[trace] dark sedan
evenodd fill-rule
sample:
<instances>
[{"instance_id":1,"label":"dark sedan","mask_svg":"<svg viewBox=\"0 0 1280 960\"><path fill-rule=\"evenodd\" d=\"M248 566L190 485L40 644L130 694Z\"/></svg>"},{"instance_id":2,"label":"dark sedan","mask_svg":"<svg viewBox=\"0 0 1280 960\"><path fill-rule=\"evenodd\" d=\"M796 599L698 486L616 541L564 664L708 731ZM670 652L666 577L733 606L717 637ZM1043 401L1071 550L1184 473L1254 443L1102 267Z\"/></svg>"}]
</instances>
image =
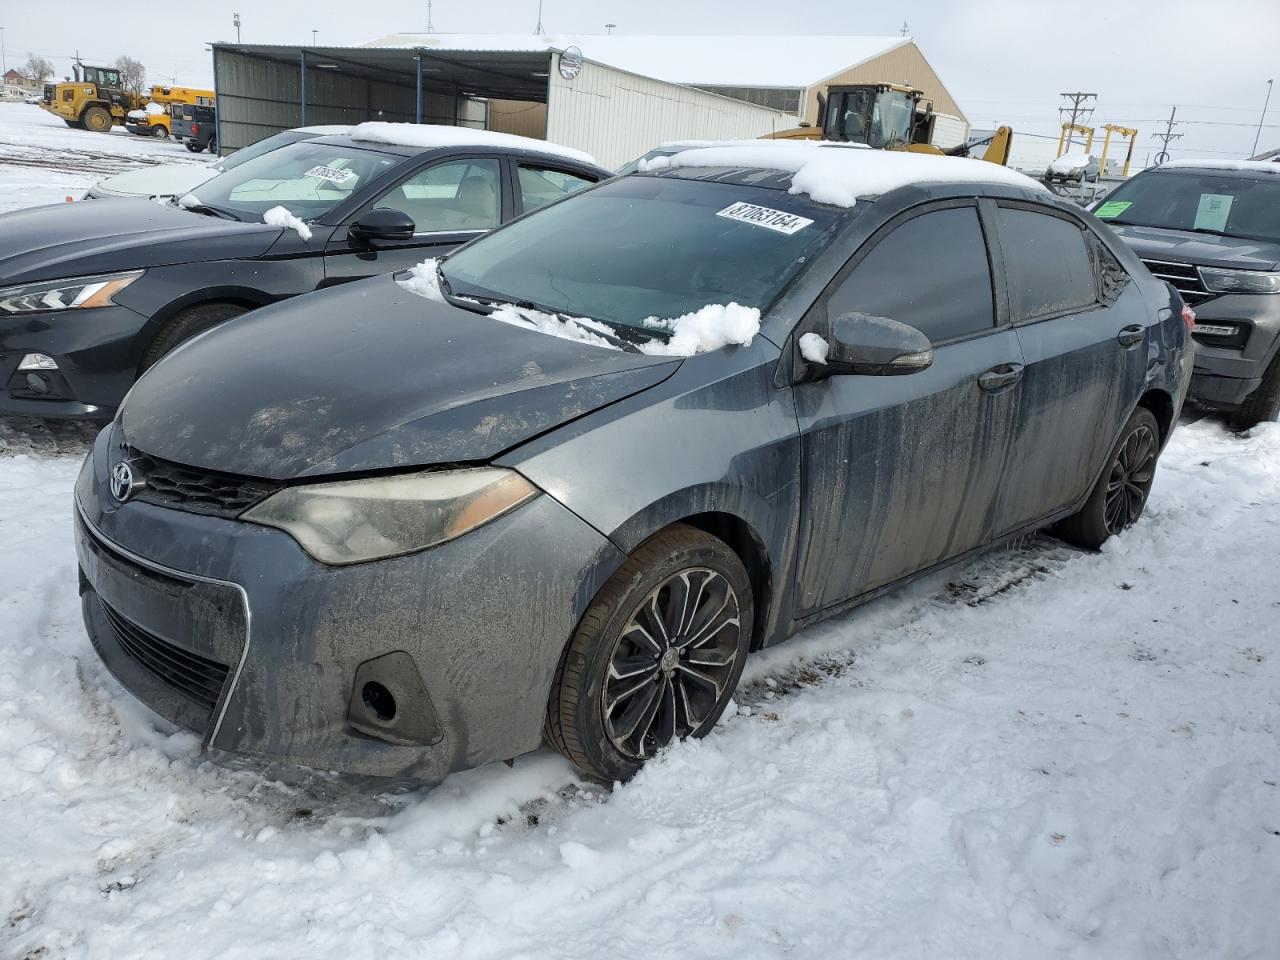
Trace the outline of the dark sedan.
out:
<instances>
[{"instance_id":1,"label":"dark sedan","mask_svg":"<svg viewBox=\"0 0 1280 960\"><path fill-rule=\"evenodd\" d=\"M406 124L372 124L346 135L307 139L261 154L196 187L178 206L138 200L68 204L28 209L0 216L0 414L108 420L136 377L182 341L248 310L317 289L394 270L447 251L528 210L612 175L581 156L535 140L448 128L427 128Z\"/></svg>"},{"instance_id":2,"label":"dark sedan","mask_svg":"<svg viewBox=\"0 0 1280 960\"><path fill-rule=\"evenodd\" d=\"M612 180L549 206L404 277L380 277L269 308L183 347L141 379L86 461L75 489L84 618L97 650L120 681L161 715L198 731L209 751L361 773L430 778L550 744L594 777L623 779L672 739L708 733L728 704L748 654L920 574L1049 524L1070 541L1095 547L1139 518L1191 375L1190 312L1098 221L1019 175L976 161L780 145L688 151L663 169Z\"/></svg>"}]
</instances>

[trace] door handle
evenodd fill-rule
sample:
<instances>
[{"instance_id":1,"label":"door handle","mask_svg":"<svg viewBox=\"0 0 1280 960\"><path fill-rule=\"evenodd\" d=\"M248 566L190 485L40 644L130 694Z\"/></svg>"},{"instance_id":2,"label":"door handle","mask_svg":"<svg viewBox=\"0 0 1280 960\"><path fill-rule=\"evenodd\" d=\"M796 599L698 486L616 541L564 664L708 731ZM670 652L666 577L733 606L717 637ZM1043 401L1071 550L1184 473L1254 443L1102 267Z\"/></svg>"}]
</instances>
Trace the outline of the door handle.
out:
<instances>
[{"instance_id":1,"label":"door handle","mask_svg":"<svg viewBox=\"0 0 1280 960\"><path fill-rule=\"evenodd\" d=\"M1145 335L1145 328L1140 325L1134 324L1125 327L1121 329L1117 336L1117 341L1123 346L1127 348L1133 346L1141 341Z\"/></svg>"},{"instance_id":2,"label":"door handle","mask_svg":"<svg viewBox=\"0 0 1280 960\"><path fill-rule=\"evenodd\" d=\"M1008 363L997 366L978 376L978 384L983 391L995 392L1012 385L1021 379L1024 368L1022 364L1014 363Z\"/></svg>"}]
</instances>

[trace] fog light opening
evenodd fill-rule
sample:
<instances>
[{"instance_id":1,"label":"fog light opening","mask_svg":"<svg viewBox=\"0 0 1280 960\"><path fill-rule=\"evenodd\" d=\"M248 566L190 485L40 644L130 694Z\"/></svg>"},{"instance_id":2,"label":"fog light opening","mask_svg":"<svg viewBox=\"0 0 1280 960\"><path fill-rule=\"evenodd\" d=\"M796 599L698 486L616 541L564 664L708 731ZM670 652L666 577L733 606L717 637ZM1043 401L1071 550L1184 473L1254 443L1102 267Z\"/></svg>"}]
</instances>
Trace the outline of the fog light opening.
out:
<instances>
[{"instance_id":1,"label":"fog light opening","mask_svg":"<svg viewBox=\"0 0 1280 960\"><path fill-rule=\"evenodd\" d=\"M396 715L397 707L395 699L391 692L383 685L375 681L367 681L362 688L362 701L366 708L378 722L386 724L393 721Z\"/></svg>"},{"instance_id":2,"label":"fog light opening","mask_svg":"<svg viewBox=\"0 0 1280 960\"><path fill-rule=\"evenodd\" d=\"M35 373L28 373L26 377L26 382L29 389L38 394L47 394L50 389L48 378Z\"/></svg>"}]
</instances>

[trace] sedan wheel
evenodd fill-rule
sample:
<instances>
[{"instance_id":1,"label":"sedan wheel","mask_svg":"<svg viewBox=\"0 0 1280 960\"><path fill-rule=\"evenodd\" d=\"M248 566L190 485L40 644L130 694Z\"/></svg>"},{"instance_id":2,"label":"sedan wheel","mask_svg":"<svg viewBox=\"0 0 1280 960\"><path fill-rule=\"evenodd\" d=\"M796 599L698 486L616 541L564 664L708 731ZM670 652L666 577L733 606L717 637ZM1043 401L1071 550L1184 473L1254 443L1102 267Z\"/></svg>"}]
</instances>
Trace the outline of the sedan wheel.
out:
<instances>
[{"instance_id":1,"label":"sedan wheel","mask_svg":"<svg viewBox=\"0 0 1280 960\"><path fill-rule=\"evenodd\" d=\"M750 579L739 557L726 543L700 530L678 523L654 536L639 547L597 594L561 658L550 694L544 738L590 776L606 781L628 780L648 758L677 739L703 736L713 728L735 690L749 648L754 611Z\"/></svg>"},{"instance_id":2,"label":"sedan wheel","mask_svg":"<svg viewBox=\"0 0 1280 960\"><path fill-rule=\"evenodd\" d=\"M1139 519L1143 513L1153 481L1159 452L1159 426L1153 414L1145 408L1138 408L1127 422L1111 452L1106 468L1080 511L1057 525L1055 532L1066 541L1095 550L1112 536L1120 533Z\"/></svg>"}]
</instances>

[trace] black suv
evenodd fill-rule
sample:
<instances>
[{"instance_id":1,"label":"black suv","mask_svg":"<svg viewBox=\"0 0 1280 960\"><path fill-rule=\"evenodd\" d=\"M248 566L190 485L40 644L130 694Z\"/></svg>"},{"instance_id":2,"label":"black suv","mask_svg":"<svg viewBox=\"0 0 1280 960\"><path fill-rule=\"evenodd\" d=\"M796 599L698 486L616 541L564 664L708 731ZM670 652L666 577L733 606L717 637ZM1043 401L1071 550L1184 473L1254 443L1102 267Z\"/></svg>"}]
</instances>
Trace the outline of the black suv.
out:
<instances>
[{"instance_id":1,"label":"black suv","mask_svg":"<svg viewBox=\"0 0 1280 960\"><path fill-rule=\"evenodd\" d=\"M1175 285L1198 317L1192 333L1198 345L1189 397L1207 407L1229 411L1233 425L1243 429L1280 416L1280 164L1248 161L1174 161L1135 176L1094 207L1092 212L1113 227L1155 275Z\"/></svg>"}]
</instances>

